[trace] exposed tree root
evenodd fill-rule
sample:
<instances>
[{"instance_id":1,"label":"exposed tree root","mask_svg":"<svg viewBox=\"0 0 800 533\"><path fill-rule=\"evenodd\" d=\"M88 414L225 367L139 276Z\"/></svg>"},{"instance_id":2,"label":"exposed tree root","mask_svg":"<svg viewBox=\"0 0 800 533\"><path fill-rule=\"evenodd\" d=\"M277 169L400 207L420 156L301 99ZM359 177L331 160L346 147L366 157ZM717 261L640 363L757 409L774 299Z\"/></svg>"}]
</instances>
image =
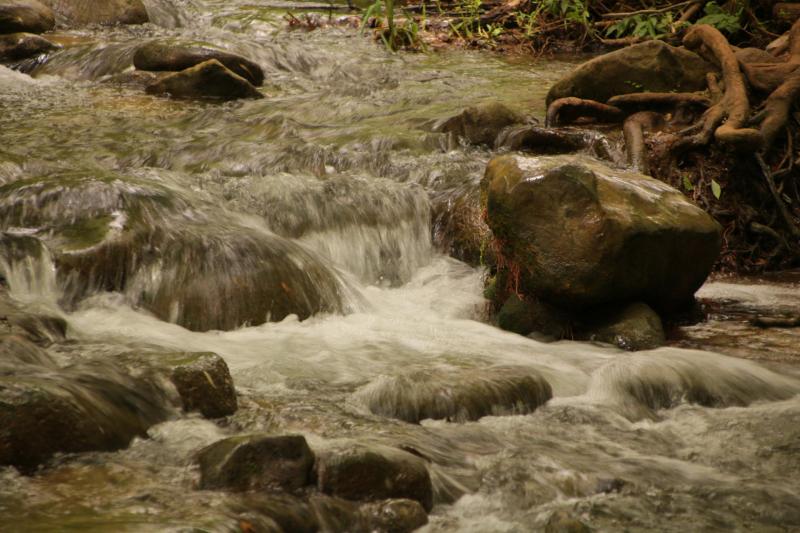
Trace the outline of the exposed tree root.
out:
<instances>
[{"instance_id":1,"label":"exposed tree root","mask_svg":"<svg viewBox=\"0 0 800 533\"><path fill-rule=\"evenodd\" d=\"M546 126L553 126L573 123L581 118L590 118L600 122L613 123L621 122L624 117L624 113L618 108L612 105L604 104L593 100L583 99L575 97L568 97L558 99L552 102L547 110L546 121Z\"/></svg>"},{"instance_id":2,"label":"exposed tree root","mask_svg":"<svg viewBox=\"0 0 800 533\"><path fill-rule=\"evenodd\" d=\"M645 145L644 134L646 130L653 131L662 129L666 123L662 114L650 111L644 111L635 113L627 118L623 127L623 131L628 161L632 168L638 171L646 174L650 174L647 151Z\"/></svg>"},{"instance_id":3,"label":"exposed tree root","mask_svg":"<svg viewBox=\"0 0 800 533\"><path fill-rule=\"evenodd\" d=\"M665 93L651 92L649 93L633 93L614 96L608 100L608 104L619 108L625 111L636 111L657 109L660 110L671 110L677 107L685 105L701 108L708 108L712 103L708 96L696 93Z\"/></svg>"}]
</instances>

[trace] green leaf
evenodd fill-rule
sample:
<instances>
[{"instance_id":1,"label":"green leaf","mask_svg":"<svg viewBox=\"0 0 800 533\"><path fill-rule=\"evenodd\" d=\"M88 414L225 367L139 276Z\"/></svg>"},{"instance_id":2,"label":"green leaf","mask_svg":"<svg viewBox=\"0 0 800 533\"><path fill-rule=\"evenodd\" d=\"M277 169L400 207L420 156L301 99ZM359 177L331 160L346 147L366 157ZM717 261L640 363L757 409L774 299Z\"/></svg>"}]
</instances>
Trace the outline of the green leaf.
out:
<instances>
[{"instance_id":1,"label":"green leaf","mask_svg":"<svg viewBox=\"0 0 800 533\"><path fill-rule=\"evenodd\" d=\"M716 199L720 199L722 192L720 184L713 179L712 178L711 183L712 192Z\"/></svg>"},{"instance_id":2,"label":"green leaf","mask_svg":"<svg viewBox=\"0 0 800 533\"><path fill-rule=\"evenodd\" d=\"M694 190L694 187L690 180L689 175L684 175L683 178L683 186L686 191L690 192Z\"/></svg>"}]
</instances>

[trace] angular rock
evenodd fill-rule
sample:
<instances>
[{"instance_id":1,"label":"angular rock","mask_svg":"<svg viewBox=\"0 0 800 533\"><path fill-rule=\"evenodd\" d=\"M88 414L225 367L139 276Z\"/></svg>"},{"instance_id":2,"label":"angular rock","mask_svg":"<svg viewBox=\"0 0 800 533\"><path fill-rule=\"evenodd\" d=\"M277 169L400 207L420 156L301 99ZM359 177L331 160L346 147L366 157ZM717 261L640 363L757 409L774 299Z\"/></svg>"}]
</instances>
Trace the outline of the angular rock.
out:
<instances>
[{"instance_id":1,"label":"angular rock","mask_svg":"<svg viewBox=\"0 0 800 533\"><path fill-rule=\"evenodd\" d=\"M433 507L433 490L430 476L425 463L421 458L396 448L374 445L369 446L354 443L318 453L317 470L319 491L349 500L363 500L370 501L397 498L404 498L418 501L427 512Z\"/></svg>"},{"instance_id":2,"label":"angular rock","mask_svg":"<svg viewBox=\"0 0 800 533\"><path fill-rule=\"evenodd\" d=\"M86 0L40 0L56 13L59 23L72 27L96 24L103 25L118 25L143 24L149 21L147 10L141 0L102 0L98 1Z\"/></svg>"},{"instance_id":3,"label":"angular rock","mask_svg":"<svg viewBox=\"0 0 800 533\"><path fill-rule=\"evenodd\" d=\"M388 533L409 533L427 524L428 518L424 508L417 501L405 499L397 499L365 504L359 509L370 531L378 531Z\"/></svg>"},{"instance_id":4,"label":"angular rock","mask_svg":"<svg viewBox=\"0 0 800 533\"><path fill-rule=\"evenodd\" d=\"M6 35L0 35L0 61L16 61L44 54L61 47L40 36L29 33L14 33Z\"/></svg>"},{"instance_id":5,"label":"angular rock","mask_svg":"<svg viewBox=\"0 0 800 533\"><path fill-rule=\"evenodd\" d=\"M260 99L264 96L249 82L228 69L216 59L212 59L182 71L163 77L147 87L146 93L156 95L166 95L177 98L189 98L227 100L242 98Z\"/></svg>"},{"instance_id":6,"label":"angular rock","mask_svg":"<svg viewBox=\"0 0 800 533\"><path fill-rule=\"evenodd\" d=\"M168 414L165 392L146 379L132 377L110 363L89 363L62 368L55 372L49 367L33 367L11 376L0 376L0 465L11 465L29 473L57 452L71 453L98 450L114 450L126 447L135 436L144 436L151 425L165 420Z\"/></svg>"},{"instance_id":7,"label":"angular rock","mask_svg":"<svg viewBox=\"0 0 800 533\"><path fill-rule=\"evenodd\" d=\"M304 437L298 435L272 436L265 434L255 434L228 438L217 442L200 451L197 460L200 466L201 478L200 486L204 489L224 489L242 491L258 489L295 491L313 482L312 473L314 462L314 455L308 446Z\"/></svg>"},{"instance_id":8,"label":"angular rock","mask_svg":"<svg viewBox=\"0 0 800 533\"><path fill-rule=\"evenodd\" d=\"M238 55L206 47L175 44L156 41L152 41L139 47L135 52L133 58L134 65L137 69L145 71L180 71L210 60L215 59L231 71L245 79L255 86L261 86L264 81L264 74L262 68L254 62Z\"/></svg>"},{"instance_id":9,"label":"angular rock","mask_svg":"<svg viewBox=\"0 0 800 533\"><path fill-rule=\"evenodd\" d=\"M552 398L552 390L548 382L536 371L530 368L509 366L472 369L451 369L441 373L426 371L408 373L382 378L357 393L373 413L415 423L425 419L446 419L456 421L476 420L486 415L515 414L528 414Z\"/></svg>"},{"instance_id":10,"label":"angular rock","mask_svg":"<svg viewBox=\"0 0 800 533\"><path fill-rule=\"evenodd\" d=\"M301 320L317 312L338 312L342 310L341 283L335 273L298 245L268 232L242 224L237 218L206 206L198 198L191 199L156 182L113 174L104 175L72 173L20 180L0 187L0 218L6 227L38 228L39 239L28 237L32 242L46 242L55 265L58 284L63 294L61 305L71 309L89 295L104 291L124 292L134 305L140 305L163 320L174 322L192 330L231 329L247 324L254 325L296 314Z\"/></svg>"},{"instance_id":11,"label":"angular rock","mask_svg":"<svg viewBox=\"0 0 800 533\"><path fill-rule=\"evenodd\" d=\"M605 102L614 95L640 92L689 92L706 90L705 73L718 70L698 55L683 48L673 47L661 41L654 40L631 46L600 56L582 64L551 87L546 99L548 105L554 100L570 96Z\"/></svg>"},{"instance_id":12,"label":"angular rock","mask_svg":"<svg viewBox=\"0 0 800 533\"><path fill-rule=\"evenodd\" d=\"M642 301L661 311L673 311L688 304L709 273L721 249L721 227L708 214L687 200L682 193L659 181L637 173L613 170L588 159L582 164L566 164L566 158L529 158L502 156L489 161L482 186L487 208L487 221L501 247L508 275L513 277L522 294L536 297L565 309L580 310L587 307L618 302Z\"/></svg>"},{"instance_id":13,"label":"angular rock","mask_svg":"<svg viewBox=\"0 0 800 533\"><path fill-rule=\"evenodd\" d=\"M506 127L524 122L526 118L519 113L498 102L492 102L468 108L454 116L440 121L434 125L433 131L443 133L450 133L457 137L462 138L472 144L494 146L498 134Z\"/></svg>"},{"instance_id":14,"label":"angular rock","mask_svg":"<svg viewBox=\"0 0 800 533\"><path fill-rule=\"evenodd\" d=\"M55 25L55 20L53 12L45 5L36 0L0 0L0 34L5 34L22 32L37 33L43 33L52 30Z\"/></svg>"},{"instance_id":15,"label":"angular rock","mask_svg":"<svg viewBox=\"0 0 800 533\"><path fill-rule=\"evenodd\" d=\"M634 351L654 349L664 345L666 341L663 325L658 314L645 304L638 302L629 305L618 311L605 316L602 320L591 325L585 331L582 336L588 339L612 344L629 351Z\"/></svg>"},{"instance_id":16,"label":"angular rock","mask_svg":"<svg viewBox=\"0 0 800 533\"><path fill-rule=\"evenodd\" d=\"M191 355L192 361L177 366L172 370L171 379L180 394L184 411L199 411L205 418L218 418L233 414L238 408L235 388L227 365L223 358L215 353Z\"/></svg>"}]
</instances>

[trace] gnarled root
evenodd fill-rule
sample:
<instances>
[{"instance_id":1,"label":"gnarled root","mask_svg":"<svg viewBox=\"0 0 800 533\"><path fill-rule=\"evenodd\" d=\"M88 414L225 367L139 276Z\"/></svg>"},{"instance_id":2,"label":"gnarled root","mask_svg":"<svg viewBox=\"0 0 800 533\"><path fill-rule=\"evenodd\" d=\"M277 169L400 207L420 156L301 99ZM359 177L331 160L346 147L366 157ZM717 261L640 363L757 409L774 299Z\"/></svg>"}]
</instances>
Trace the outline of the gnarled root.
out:
<instances>
[{"instance_id":1,"label":"gnarled root","mask_svg":"<svg viewBox=\"0 0 800 533\"><path fill-rule=\"evenodd\" d=\"M664 118L660 113L644 111L636 113L628 117L624 123L623 130L628 161L632 168L645 174L650 174L647 152L644 141L644 135L645 131L653 131L663 128L665 124Z\"/></svg>"},{"instance_id":2,"label":"gnarled root","mask_svg":"<svg viewBox=\"0 0 800 533\"><path fill-rule=\"evenodd\" d=\"M710 55L721 66L725 87L722 100L711 108L704 118L704 131L713 128L715 138L720 142L745 148L749 150L760 148L762 139L758 130L744 127L749 115L749 103L743 76L734 52L725 37L716 29L709 25L702 24L691 27L682 41L688 49L696 51L702 55ZM727 117L727 122L720 124Z\"/></svg>"},{"instance_id":3,"label":"gnarled root","mask_svg":"<svg viewBox=\"0 0 800 533\"><path fill-rule=\"evenodd\" d=\"M573 123L580 118L591 118L601 122L605 122L614 123L622 121L624 114L620 109L614 106L591 100L574 97L567 97L554 100L547 109L546 122L546 126L553 126Z\"/></svg>"},{"instance_id":4,"label":"gnarled root","mask_svg":"<svg viewBox=\"0 0 800 533\"><path fill-rule=\"evenodd\" d=\"M661 110L668 110L682 106L689 106L701 108L706 108L711 105L711 101L706 95L695 93L663 93L654 92L650 93L634 93L614 96L608 100L608 104L615 106L625 111L640 111L656 109Z\"/></svg>"}]
</instances>

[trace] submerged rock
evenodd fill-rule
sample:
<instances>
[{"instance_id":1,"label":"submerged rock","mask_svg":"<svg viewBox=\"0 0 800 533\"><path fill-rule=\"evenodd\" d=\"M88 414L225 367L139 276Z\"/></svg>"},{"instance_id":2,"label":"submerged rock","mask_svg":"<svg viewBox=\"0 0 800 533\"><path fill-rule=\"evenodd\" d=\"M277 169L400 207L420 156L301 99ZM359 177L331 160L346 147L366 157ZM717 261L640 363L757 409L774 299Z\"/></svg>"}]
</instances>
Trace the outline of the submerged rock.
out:
<instances>
[{"instance_id":1,"label":"submerged rock","mask_svg":"<svg viewBox=\"0 0 800 533\"><path fill-rule=\"evenodd\" d=\"M556 99L572 96L604 102L616 95L640 92L684 92L701 91L706 89L705 73L717 70L698 55L681 47L677 48L657 40L653 40L620 49L600 56L584 63L553 85L548 93L546 100L548 105Z\"/></svg>"},{"instance_id":2,"label":"submerged rock","mask_svg":"<svg viewBox=\"0 0 800 533\"><path fill-rule=\"evenodd\" d=\"M297 490L313 482L312 473L314 462L314 455L308 446L304 437L298 435L274 436L263 434L255 434L228 438L210 445L199 452L197 459L200 466L201 476L200 486L204 489L230 489L242 491L257 489Z\"/></svg>"},{"instance_id":3,"label":"submerged rock","mask_svg":"<svg viewBox=\"0 0 800 533\"><path fill-rule=\"evenodd\" d=\"M404 533L413 531L427 524L428 518L425 510L419 502L407 499L395 499L381 502L369 503L362 506L360 512L370 531L377 531L389 533Z\"/></svg>"},{"instance_id":4,"label":"submerged rock","mask_svg":"<svg viewBox=\"0 0 800 533\"><path fill-rule=\"evenodd\" d=\"M633 303L614 313L604 315L600 320L589 326L587 330L583 335L588 340L600 341L615 345L625 350L634 351L654 349L664 345L666 341L664 330L660 317L653 309L643 303Z\"/></svg>"},{"instance_id":5,"label":"submerged rock","mask_svg":"<svg viewBox=\"0 0 800 533\"><path fill-rule=\"evenodd\" d=\"M544 533L591 533L591 529L586 524L575 518L568 512L564 510L560 510L553 513L548 520L545 526Z\"/></svg>"},{"instance_id":6,"label":"submerged rock","mask_svg":"<svg viewBox=\"0 0 800 533\"><path fill-rule=\"evenodd\" d=\"M59 48L59 46L40 36L29 33L14 33L6 35L0 35L0 61L16 61L43 54Z\"/></svg>"},{"instance_id":7,"label":"submerged rock","mask_svg":"<svg viewBox=\"0 0 800 533\"><path fill-rule=\"evenodd\" d=\"M340 280L332 271L298 245L263 230L242 224L237 218L220 211L211 219L200 201L192 201L158 183L116 175L96 176L68 174L22 180L0 187L0 221L7 227L38 228L37 236L49 249L63 296L61 304L71 309L89 295L104 291L123 292L133 305L140 305L163 320L174 322L192 330L231 329L247 324L254 325L296 314L301 320L321 311L333 312L342 311Z\"/></svg>"},{"instance_id":8,"label":"submerged rock","mask_svg":"<svg viewBox=\"0 0 800 533\"><path fill-rule=\"evenodd\" d=\"M220 355L210 353L203 354L192 354L188 357L192 360L177 366L172 370L171 379L178 391L185 411L199 411L205 418L217 418L230 415L236 411L238 406L235 387L227 365Z\"/></svg>"},{"instance_id":9,"label":"submerged rock","mask_svg":"<svg viewBox=\"0 0 800 533\"><path fill-rule=\"evenodd\" d=\"M165 420L168 414L165 392L149 380L130 376L114 365L106 363L88 363L55 369L41 360L31 361L27 352L21 356L31 362L24 368L19 368L14 375L0 376L0 465L11 465L29 473L57 452L70 453L97 450L114 450L126 447L135 436L144 436L151 425Z\"/></svg>"},{"instance_id":10,"label":"submerged rock","mask_svg":"<svg viewBox=\"0 0 800 533\"><path fill-rule=\"evenodd\" d=\"M571 328L571 321L569 316L561 310L542 301L534 298L521 299L517 294L511 294L502 306L497 315L498 328L523 335L527 335L533 331L557 338L563 337Z\"/></svg>"},{"instance_id":11,"label":"submerged rock","mask_svg":"<svg viewBox=\"0 0 800 533\"><path fill-rule=\"evenodd\" d=\"M38 34L52 30L55 25L55 20L53 12L45 5L36 0L0 0L0 34L26 32Z\"/></svg>"},{"instance_id":12,"label":"submerged rock","mask_svg":"<svg viewBox=\"0 0 800 533\"><path fill-rule=\"evenodd\" d=\"M427 512L433 507L433 489L429 472L425 463L421 458L396 448L374 445L369 446L353 443L318 452L317 464L318 488L324 493L350 500L381 500L393 498L404 498L418 501Z\"/></svg>"},{"instance_id":13,"label":"submerged rock","mask_svg":"<svg viewBox=\"0 0 800 533\"><path fill-rule=\"evenodd\" d=\"M498 102L492 102L468 108L455 116L441 120L432 128L436 132L453 134L456 138L462 138L472 144L494 146L498 134L506 127L524 122L526 117Z\"/></svg>"},{"instance_id":14,"label":"submerged rock","mask_svg":"<svg viewBox=\"0 0 800 533\"><path fill-rule=\"evenodd\" d=\"M487 208L487 221L500 246L507 270L504 275L512 278L522 294L535 297L562 308L579 311L589 307L619 302L644 301L660 311L672 311L688 304L709 273L721 249L721 227L709 215L686 199L682 193L659 181L637 173L616 171L595 162L564 164L564 158L529 158L502 156L489 161L482 186Z\"/></svg>"},{"instance_id":15,"label":"submerged rock","mask_svg":"<svg viewBox=\"0 0 800 533\"><path fill-rule=\"evenodd\" d=\"M40 0L55 11L60 23L69 26L81 26L94 24L105 25L114 25L143 24L149 21L147 10L141 0L104 0L98 1L76 0Z\"/></svg>"},{"instance_id":16,"label":"submerged rock","mask_svg":"<svg viewBox=\"0 0 800 533\"><path fill-rule=\"evenodd\" d=\"M487 415L525 414L531 412L548 401L552 396L552 390L548 382L534 369L523 367L491 367L476 369L451 369L439 373L428 371L414 372L380 379L360 391L359 395L373 413L415 423L425 419L446 419L456 421L476 420Z\"/></svg>"},{"instance_id":17,"label":"submerged rock","mask_svg":"<svg viewBox=\"0 0 800 533\"><path fill-rule=\"evenodd\" d=\"M148 94L171 96L177 98L205 98L223 100L229 100L241 98L249 98L260 99L264 96L249 82L228 69L216 59L212 59L176 73L170 74L157 80L145 89Z\"/></svg>"},{"instance_id":18,"label":"submerged rock","mask_svg":"<svg viewBox=\"0 0 800 533\"><path fill-rule=\"evenodd\" d=\"M216 60L228 69L248 81L255 86L261 86L264 81L264 74L262 68L254 62L241 56L223 51L205 47L166 43L157 41L153 41L137 48L133 57L133 64L137 69L147 71L179 71L187 69L212 59Z\"/></svg>"}]
</instances>

